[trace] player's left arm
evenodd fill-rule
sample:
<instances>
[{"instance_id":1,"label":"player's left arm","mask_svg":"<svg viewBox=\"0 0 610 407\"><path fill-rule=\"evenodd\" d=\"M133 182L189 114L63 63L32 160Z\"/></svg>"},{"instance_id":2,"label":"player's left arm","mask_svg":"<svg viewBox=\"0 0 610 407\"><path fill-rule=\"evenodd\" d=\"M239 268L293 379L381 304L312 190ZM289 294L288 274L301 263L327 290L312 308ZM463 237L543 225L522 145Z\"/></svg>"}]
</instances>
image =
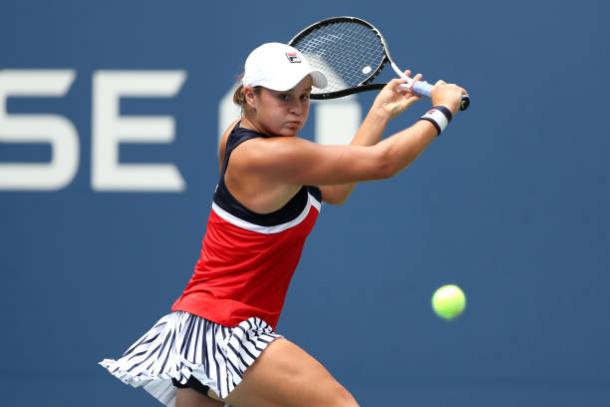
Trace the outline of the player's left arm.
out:
<instances>
[{"instance_id":1,"label":"player's left arm","mask_svg":"<svg viewBox=\"0 0 610 407\"><path fill-rule=\"evenodd\" d=\"M379 142L389 120L395 117L421 98L413 93L400 87L405 81L401 79L394 79L387 84L380 92L364 120L350 144L354 146L370 146ZM356 185L356 183L348 183L350 184L332 185L328 185L320 186L323 201L332 204L342 205L347 199ZM422 76L419 74L414 77L414 82L420 80ZM408 69L405 73L409 77L411 73Z\"/></svg>"}]
</instances>

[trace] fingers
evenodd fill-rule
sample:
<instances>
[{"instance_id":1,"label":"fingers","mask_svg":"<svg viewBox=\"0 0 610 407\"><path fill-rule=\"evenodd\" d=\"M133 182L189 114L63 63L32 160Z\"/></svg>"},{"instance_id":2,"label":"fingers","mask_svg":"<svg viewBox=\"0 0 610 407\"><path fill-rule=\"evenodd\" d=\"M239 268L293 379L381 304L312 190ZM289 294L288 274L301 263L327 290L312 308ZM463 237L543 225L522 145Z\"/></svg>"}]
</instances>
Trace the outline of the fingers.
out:
<instances>
[{"instance_id":1,"label":"fingers","mask_svg":"<svg viewBox=\"0 0 610 407\"><path fill-rule=\"evenodd\" d=\"M393 80L389 82L393 85L393 87L408 84L408 87L404 86L401 86L401 88L411 90L415 82L419 81L423 79L423 74L419 73L413 77L411 77L412 71L408 69L403 72L404 76L403 78L398 78Z\"/></svg>"},{"instance_id":2,"label":"fingers","mask_svg":"<svg viewBox=\"0 0 610 407\"><path fill-rule=\"evenodd\" d=\"M410 91L406 84L409 80L402 78L395 78L397 79L392 79L387 85L391 90L393 92L400 95L406 95L410 93Z\"/></svg>"},{"instance_id":3,"label":"fingers","mask_svg":"<svg viewBox=\"0 0 610 407\"><path fill-rule=\"evenodd\" d=\"M467 91L463 88L456 84L452 83L448 83L442 80L438 80L435 84L434 86L441 85L445 85L453 87L458 88L464 93L462 94L467 94Z\"/></svg>"},{"instance_id":4,"label":"fingers","mask_svg":"<svg viewBox=\"0 0 610 407\"><path fill-rule=\"evenodd\" d=\"M402 78L396 78L387 83L393 88L397 87L407 82L407 80Z\"/></svg>"},{"instance_id":5,"label":"fingers","mask_svg":"<svg viewBox=\"0 0 610 407\"><path fill-rule=\"evenodd\" d=\"M399 110L401 111L408 107L417 101L421 99L421 96L417 94L413 91L413 86L419 81L423 80L423 76L420 72L413 77L411 77L412 71L408 69L404 71L404 77L391 80L386 87L391 93L385 94L392 99L394 102L399 104Z\"/></svg>"},{"instance_id":6,"label":"fingers","mask_svg":"<svg viewBox=\"0 0 610 407\"><path fill-rule=\"evenodd\" d=\"M440 80L435 83L431 93L432 105L443 105L447 107L455 114L459 109L462 98L466 91L458 85L451 83L447 83L442 80Z\"/></svg>"},{"instance_id":7,"label":"fingers","mask_svg":"<svg viewBox=\"0 0 610 407\"><path fill-rule=\"evenodd\" d=\"M420 73L418 73L413 79L410 86L410 90L413 94L418 96L419 97L414 91L413 93L413 88L417 82L422 80L423 79L423 75Z\"/></svg>"},{"instance_id":8,"label":"fingers","mask_svg":"<svg viewBox=\"0 0 610 407\"><path fill-rule=\"evenodd\" d=\"M456 84L452 83L448 83L442 80L438 80L435 84L434 86L439 88L441 87L451 89L455 91L455 90L459 90L462 94L466 95L467 91L463 88Z\"/></svg>"},{"instance_id":9,"label":"fingers","mask_svg":"<svg viewBox=\"0 0 610 407\"><path fill-rule=\"evenodd\" d=\"M408 89L406 89L404 95L411 98L418 99L421 97L421 96L413 91L413 89L417 82L422 80L423 79L423 75L421 73L417 73L412 79L409 84Z\"/></svg>"}]
</instances>

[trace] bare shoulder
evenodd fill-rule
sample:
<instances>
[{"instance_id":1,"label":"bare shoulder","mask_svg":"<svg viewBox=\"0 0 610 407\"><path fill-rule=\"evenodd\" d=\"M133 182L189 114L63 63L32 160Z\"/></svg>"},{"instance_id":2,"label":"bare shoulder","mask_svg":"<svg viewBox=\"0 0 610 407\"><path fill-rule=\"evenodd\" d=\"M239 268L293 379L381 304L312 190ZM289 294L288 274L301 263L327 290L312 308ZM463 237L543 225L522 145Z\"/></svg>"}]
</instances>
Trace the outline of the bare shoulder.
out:
<instances>
[{"instance_id":1,"label":"bare shoulder","mask_svg":"<svg viewBox=\"0 0 610 407\"><path fill-rule=\"evenodd\" d=\"M273 137L271 138L257 138L249 140L241 144L235 151L232 156L233 163L238 162L240 167L246 167L252 170L259 170L265 168L273 169L276 165L280 165L297 160L312 148L315 148L316 144L299 137Z\"/></svg>"}]
</instances>

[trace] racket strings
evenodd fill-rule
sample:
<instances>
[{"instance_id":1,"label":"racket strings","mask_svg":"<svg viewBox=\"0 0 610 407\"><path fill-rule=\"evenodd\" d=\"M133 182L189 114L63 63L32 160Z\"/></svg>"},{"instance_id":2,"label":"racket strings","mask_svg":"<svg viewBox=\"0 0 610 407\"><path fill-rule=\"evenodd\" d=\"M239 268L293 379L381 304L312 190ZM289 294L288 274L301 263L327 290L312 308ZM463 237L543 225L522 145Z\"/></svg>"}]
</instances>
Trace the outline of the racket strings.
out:
<instances>
[{"instance_id":1,"label":"racket strings","mask_svg":"<svg viewBox=\"0 0 610 407\"><path fill-rule=\"evenodd\" d=\"M376 32L364 25L353 22L341 21L320 26L293 42L292 45L303 53L311 65L325 74L328 80L328 86L321 90L314 89L314 93L326 93L340 91L360 85L367 82L373 78L384 61L385 53L384 46Z\"/></svg>"}]
</instances>

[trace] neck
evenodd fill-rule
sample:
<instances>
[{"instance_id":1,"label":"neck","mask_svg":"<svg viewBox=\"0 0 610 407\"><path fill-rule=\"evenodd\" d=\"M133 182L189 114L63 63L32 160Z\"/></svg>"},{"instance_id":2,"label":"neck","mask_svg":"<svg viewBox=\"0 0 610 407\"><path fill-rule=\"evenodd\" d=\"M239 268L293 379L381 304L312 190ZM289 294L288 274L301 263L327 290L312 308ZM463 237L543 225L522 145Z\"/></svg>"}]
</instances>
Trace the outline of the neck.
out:
<instances>
[{"instance_id":1,"label":"neck","mask_svg":"<svg viewBox=\"0 0 610 407\"><path fill-rule=\"evenodd\" d=\"M264 130L246 115L243 115L240 124L241 127L261 133L265 134Z\"/></svg>"}]
</instances>

